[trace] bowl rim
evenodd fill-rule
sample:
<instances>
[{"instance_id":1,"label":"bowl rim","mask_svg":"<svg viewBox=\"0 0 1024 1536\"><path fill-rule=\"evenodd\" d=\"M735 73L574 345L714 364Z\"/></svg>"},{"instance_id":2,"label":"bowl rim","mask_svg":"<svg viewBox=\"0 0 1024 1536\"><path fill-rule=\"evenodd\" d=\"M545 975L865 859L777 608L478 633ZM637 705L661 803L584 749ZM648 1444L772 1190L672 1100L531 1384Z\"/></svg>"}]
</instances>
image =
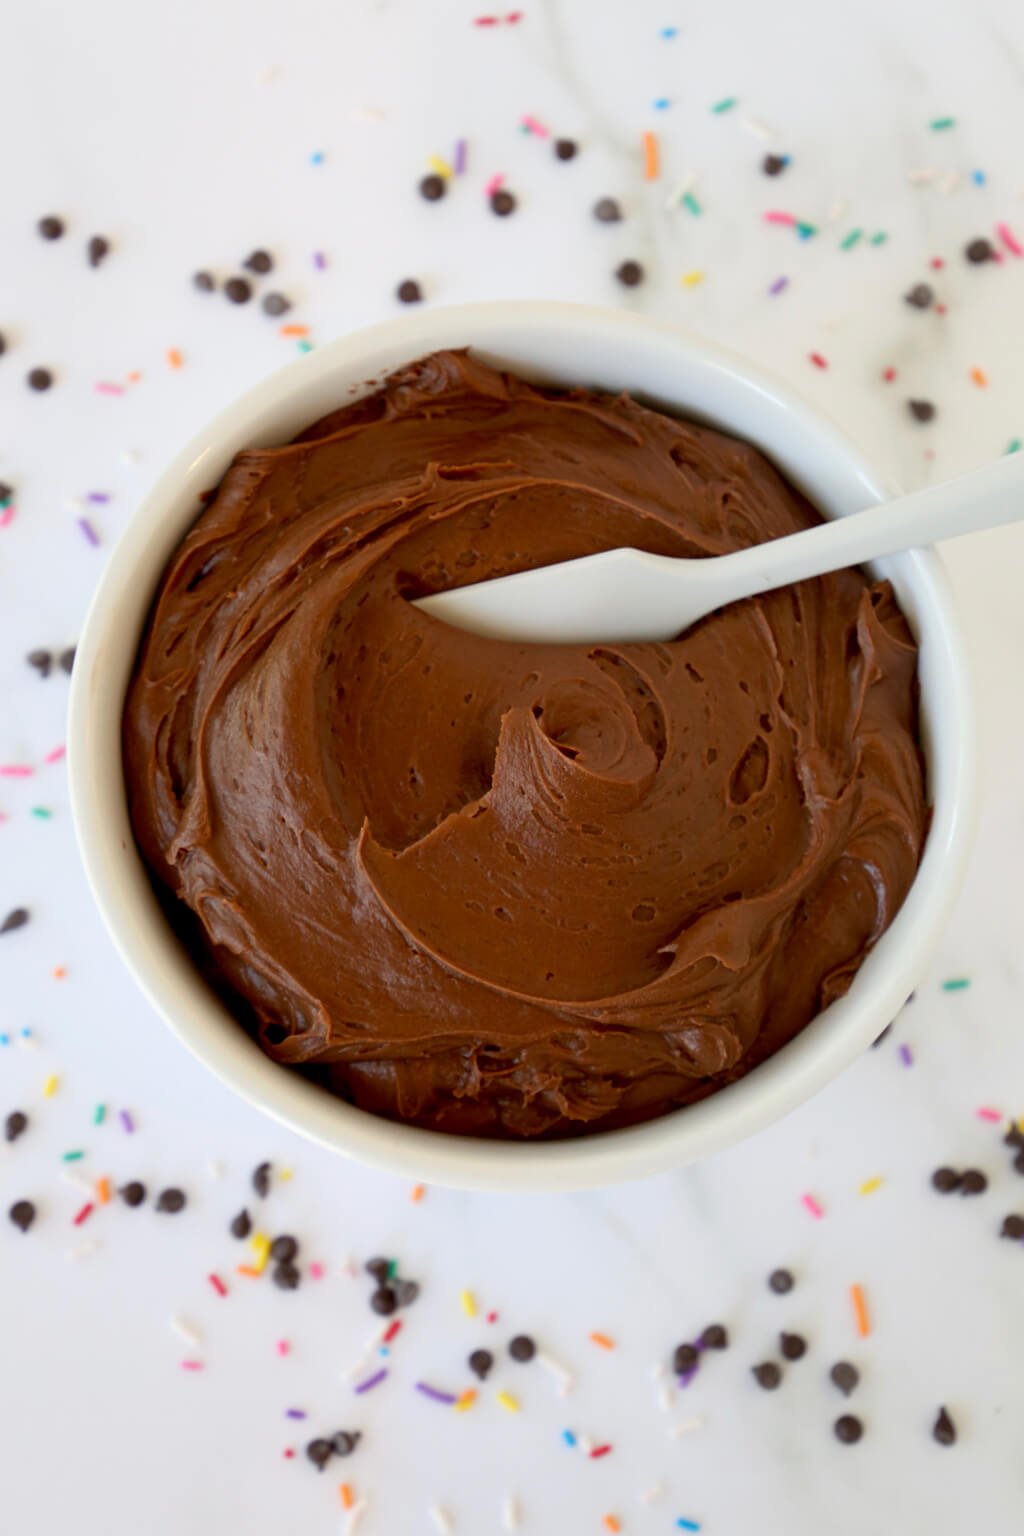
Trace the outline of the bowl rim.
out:
<instances>
[{"instance_id":1,"label":"bowl rim","mask_svg":"<svg viewBox=\"0 0 1024 1536\"><path fill-rule=\"evenodd\" d=\"M663 321L626 312L547 301L501 301L438 308L369 327L338 338L268 376L215 416L161 472L115 544L89 606L76 655L69 702L68 767L73 821L88 884L117 951L145 995L182 1043L216 1076L272 1118L324 1146L392 1174L459 1188L508 1192L572 1190L624 1181L676 1168L735 1143L788 1113L832 1079L880 1033L911 993L953 903L966 862L975 812L974 737L966 652L948 580L934 550L913 550L880 563L912 589L927 626L942 732L925 745L930 774L940 769L926 850L907 898L891 925L862 965L849 991L767 1061L708 1098L637 1126L546 1142L519 1143L460 1136L392 1122L351 1105L268 1059L201 979L166 922L131 835L121 764L121 718L125 689L159 572L197 513L197 489L218 480L241 442L282 441L314 416L295 413L297 399L347 371L363 382L348 386L352 398L392 368L442 346L467 345L484 356L519 345L629 346L700 376L712 399L731 395L764 417L755 434L710 413L723 429L756 441L778 429L846 486L847 509L881 500L886 492L854 444L793 392L738 355ZM799 482L787 459L792 445L782 440L765 451ZM140 596L136 573L148 563L157 573ZM512 362L509 366L528 373L533 364Z\"/></svg>"}]
</instances>

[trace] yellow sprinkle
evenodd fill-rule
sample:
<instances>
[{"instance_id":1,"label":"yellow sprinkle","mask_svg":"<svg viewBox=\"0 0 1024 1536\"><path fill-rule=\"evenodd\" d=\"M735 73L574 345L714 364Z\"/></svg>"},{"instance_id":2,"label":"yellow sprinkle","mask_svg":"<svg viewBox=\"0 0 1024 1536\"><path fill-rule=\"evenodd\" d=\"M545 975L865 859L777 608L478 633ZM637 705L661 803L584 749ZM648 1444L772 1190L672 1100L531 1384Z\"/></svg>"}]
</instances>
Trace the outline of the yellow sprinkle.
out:
<instances>
[{"instance_id":1,"label":"yellow sprinkle","mask_svg":"<svg viewBox=\"0 0 1024 1536\"><path fill-rule=\"evenodd\" d=\"M445 178L448 179L454 174L452 168L446 161L435 155L431 155L428 160L431 170Z\"/></svg>"},{"instance_id":2,"label":"yellow sprinkle","mask_svg":"<svg viewBox=\"0 0 1024 1536\"><path fill-rule=\"evenodd\" d=\"M702 271L696 270L692 270L682 275L680 280L683 287L690 288L695 286L703 281L705 275Z\"/></svg>"},{"instance_id":3,"label":"yellow sprinkle","mask_svg":"<svg viewBox=\"0 0 1024 1536\"><path fill-rule=\"evenodd\" d=\"M278 1175L279 1180L283 1182L287 1182L291 1180L293 1176L293 1171L290 1167L286 1167L279 1170Z\"/></svg>"},{"instance_id":4,"label":"yellow sprinkle","mask_svg":"<svg viewBox=\"0 0 1024 1536\"><path fill-rule=\"evenodd\" d=\"M459 1397L454 1406L456 1411L463 1412L468 1410L476 1400L477 1392L472 1389L466 1389Z\"/></svg>"},{"instance_id":5,"label":"yellow sprinkle","mask_svg":"<svg viewBox=\"0 0 1024 1536\"><path fill-rule=\"evenodd\" d=\"M267 1234L257 1233L251 1239L250 1246L255 1256L257 1273L262 1273L266 1266L270 1256L271 1241Z\"/></svg>"},{"instance_id":6,"label":"yellow sprinkle","mask_svg":"<svg viewBox=\"0 0 1024 1536\"><path fill-rule=\"evenodd\" d=\"M46 1080L44 1084L43 1091L44 1097L49 1098L53 1097L57 1090L59 1081L57 1075L51 1074Z\"/></svg>"},{"instance_id":7,"label":"yellow sprinkle","mask_svg":"<svg viewBox=\"0 0 1024 1536\"><path fill-rule=\"evenodd\" d=\"M472 1293L469 1290L465 1289L460 1292L460 1298L463 1311L467 1317L471 1318L476 1316L477 1310L475 1299Z\"/></svg>"},{"instance_id":8,"label":"yellow sprinkle","mask_svg":"<svg viewBox=\"0 0 1024 1536\"><path fill-rule=\"evenodd\" d=\"M516 1412L520 1411L520 1405L517 1399L506 1391L502 1391L496 1394L498 1403L510 1412Z\"/></svg>"},{"instance_id":9,"label":"yellow sprinkle","mask_svg":"<svg viewBox=\"0 0 1024 1536\"><path fill-rule=\"evenodd\" d=\"M881 1186L883 1181L881 1177L875 1176L862 1183L859 1187L858 1193L863 1196L874 1192Z\"/></svg>"}]
</instances>

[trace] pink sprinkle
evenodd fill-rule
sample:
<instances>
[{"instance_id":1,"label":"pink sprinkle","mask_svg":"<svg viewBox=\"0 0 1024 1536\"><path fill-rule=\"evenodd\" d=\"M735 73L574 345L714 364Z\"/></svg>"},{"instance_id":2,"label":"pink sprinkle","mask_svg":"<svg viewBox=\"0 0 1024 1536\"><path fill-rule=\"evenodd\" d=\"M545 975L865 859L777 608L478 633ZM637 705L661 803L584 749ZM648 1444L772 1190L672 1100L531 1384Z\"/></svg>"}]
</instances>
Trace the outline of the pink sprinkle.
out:
<instances>
[{"instance_id":1,"label":"pink sprinkle","mask_svg":"<svg viewBox=\"0 0 1024 1536\"><path fill-rule=\"evenodd\" d=\"M63 759L66 754L66 748L63 744L56 747L44 756L44 763L50 765Z\"/></svg>"},{"instance_id":2,"label":"pink sprinkle","mask_svg":"<svg viewBox=\"0 0 1024 1536\"><path fill-rule=\"evenodd\" d=\"M522 125L532 133L542 138L546 138L550 137L550 131L541 122L531 115L524 115L522 119Z\"/></svg>"},{"instance_id":3,"label":"pink sprinkle","mask_svg":"<svg viewBox=\"0 0 1024 1536\"><path fill-rule=\"evenodd\" d=\"M801 1198L801 1202L812 1217L816 1220L822 1219L824 1214L824 1210L814 1196L809 1193L805 1193Z\"/></svg>"},{"instance_id":4,"label":"pink sprinkle","mask_svg":"<svg viewBox=\"0 0 1024 1536\"><path fill-rule=\"evenodd\" d=\"M481 16L474 19L474 24L478 26L485 27L493 26L498 24L499 18L495 16Z\"/></svg>"},{"instance_id":5,"label":"pink sprinkle","mask_svg":"<svg viewBox=\"0 0 1024 1536\"><path fill-rule=\"evenodd\" d=\"M467 162L467 141L463 139L456 140L454 155L454 168L455 174L460 175L465 173Z\"/></svg>"},{"instance_id":6,"label":"pink sprinkle","mask_svg":"<svg viewBox=\"0 0 1024 1536\"><path fill-rule=\"evenodd\" d=\"M126 1133L130 1134L134 1133L135 1127L133 1118L127 1109L122 1109L119 1113L119 1117Z\"/></svg>"},{"instance_id":7,"label":"pink sprinkle","mask_svg":"<svg viewBox=\"0 0 1024 1536\"><path fill-rule=\"evenodd\" d=\"M313 264L315 268L320 271L325 270L327 263L325 253L318 251L313 254Z\"/></svg>"},{"instance_id":8,"label":"pink sprinkle","mask_svg":"<svg viewBox=\"0 0 1024 1536\"><path fill-rule=\"evenodd\" d=\"M195 1360L185 1360L181 1362L181 1368L190 1371L200 1371L204 1369L203 1362Z\"/></svg>"},{"instance_id":9,"label":"pink sprinkle","mask_svg":"<svg viewBox=\"0 0 1024 1536\"><path fill-rule=\"evenodd\" d=\"M1000 1122L1003 1118L1001 1112L991 1107L982 1107L977 1110L977 1116L983 1120L993 1123Z\"/></svg>"},{"instance_id":10,"label":"pink sprinkle","mask_svg":"<svg viewBox=\"0 0 1024 1536\"><path fill-rule=\"evenodd\" d=\"M793 227L797 221L794 215L784 211L774 210L770 210L763 215L764 221L773 224L781 225Z\"/></svg>"},{"instance_id":11,"label":"pink sprinkle","mask_svg":"<svg viewBox=\"0 0 1024 1536\"><path fill-rule=\"evenodd\" d=\"M228 1293L227 1288L221 1280L215 1273L211 1273L208 1277L210 1283L220 1297L225 1297Z\"/></svg>"},{"instance_id":12,"label":"pink sprinkle","mask_svg":"<svg viewBox=\"0 0 1024 1536\"><path fill-rule=\"evenodd\" d=\"M487 197L491 197L500 187L504 180L504 174L500 173L493 176L487 183L484 190Z\"/></svg>"},{"instance_id":13,"label":"pink sprinkle","mask_svg":"<svg viewBox=\"0 0 1024 1536\"><path fill-rule=\"evenodd\" d=\"M789 284L789 278L785 276L780 276L770 287L768 291L770 295L777 295L784 291Z\"/></svg>"},{"instance_id":14,"label":"pink sprinkle","mask_svg":"<svg viewBox=\"0 0 1024 1536\"><path fill-rule=\"evenodd\" d=\"M1018 257L1024 256L1024 248L1014 235L1006 223L1002 222L996 225L996 233L999 239L1010 253Z\"/></svg>"},{"instance_id":15,"label":"pink sprinkle","mask_svg":"<svg viewBox=\"0 0 1024 1536\"><path fill-rule=\"evenodd\" d=\"M312 1261L309 1266L311 1278L318 1280L323 1278L324 1274L324 1265L318 1261Z\"/></svg>"},{"instance_id":16,"label":"pink sprinkle","mask_svg":"<svg viewBox=\"0 0 1024 1536\"><path fill-rule=\"evenodd\" d=\"M908 1067L913 1064L913 1056L909 1045L904 1044L899 1047L899 1056L904 1066Z\"/></svg>"},{"instance_id":17,"label":"pink sprinkle","mask_svg":"<svg viewBox=\"0 0 1024 1536\"><path fill-rule=\"evenodd\" d=\"M11 764L6 765L0 765L0 776L9 777L25 777L32 776L35 771L33 767L27 765Z\"/></svg>"},{"instance_id":18,"label":"pink sprinkle","mask_svg":"<svg viewBox=\"0 0 1024 1536\"><path fill-rule=\"evenodd\" d=\"M82 517L77 520L79 526L87 540L93 547L97 547L100 543L99 537L89 520L84 517Z\"/></svg>"},{"instance_id":19,"label":"pink sprinkle","mask_svg":"<svg viewBox=\"0 0 1024 1536\"><path fill-rule=\"evenodd\" d=\"M284 1357L288 1355L290 1351L290 1343L286 1340L282 1339L277 1341L276 1345L276 1349L279 1356Z\"/></svg>"},{"instance_id":20,"label":"pink sprinkle","mask_svg":"<svg viewBox=\"0 0 1024 1536\"><path fill-rule=\"evenodd\" d=\"M283 1451L283 1455L285 1459L292 1459L295 1457L295 1453L294 1449L287 1448Z\"/></svg>"},{"instance_id":21,"label":"pink sprinkle","mask_svg":"<svg viewBox=\"0 0 1024 1536\"><path fill-rule=\"evenodd\" d=\"M897 370L890 366L883 371L882 377L885 382L891 382L895 380L897 376Z\"/></svg>"},{"instance_id":22,"label":"pink sprinkle","mask_svg":"<svg viewBox=\"0 0 1024 1536\"><path fill-rule=\"evenodd\" d=\"M100 381L95 386L96 392L109 395L122 395L124 391L123 387L114 383L107 381Z\"/></svg>"},{"instance_id":23,"label":"pink sprinkle","mask_svg":"<svg viewBox=\"0 0 1024 1536\"><path fill-rule=\"evenodd\" d=\"M496 1323L499 1315L496 1311L492 1311L487 1314L486 1321L491 1324Z\"/></svg>"},{"instance_id":24,"label":"pink sprinkle","mask_svg":"<svg viewBox=\"0 0 1024 1536\"><path fill-rule=\"evenodd\" d=\"M78 1227L85 1222L92 1213L95 1208L93 1202L87 1202L78 1212L73 1219L73 1224Z\"/></svg>"},{"instance_id":25,"label":"pink sprinkle","mask_svg":"<svg viewBox=\"0 0 1024 1536\"><path fill-rule=\"evenodd\" d=\"M9 504L0 511L0 528L8 526L16 514L16 510L13 504Z\"/></svg>"}]
</instances>

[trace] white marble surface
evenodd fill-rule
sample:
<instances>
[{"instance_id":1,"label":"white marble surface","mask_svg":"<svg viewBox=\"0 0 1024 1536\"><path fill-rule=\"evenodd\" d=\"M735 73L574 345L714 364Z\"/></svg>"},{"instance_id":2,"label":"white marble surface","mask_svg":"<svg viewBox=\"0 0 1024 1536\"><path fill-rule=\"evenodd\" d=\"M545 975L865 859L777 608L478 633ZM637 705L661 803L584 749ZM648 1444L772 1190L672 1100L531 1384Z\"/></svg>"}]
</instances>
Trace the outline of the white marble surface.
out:
<instances>
[{"instance_id":1,"label":"white marble surface","mask_svg":"<svg viewBox=\"0 0 1024 1536\"><path fill-rule=\"evenodd\" d=\"M0 784L0 910L30 906L33 925L0 939L0 1111L27 1109L32 1132L0 1155L0 1205L29 1194L42 1213L27 1238L0 1223L0 1530L32 1536L343 1531L339 1476L367 1498L365 1536L430 1531L435 1500L463 1533L499 1531L505 1493L521 1499L523 1531L585 1535L614 1513L624 1533L670 1532L684 1515L710 1536L861 1536L1013 1528L1022 1502L1024 1251L995 1237L1004 1213L1024 1209L1024 1186L978 1106L1024 1113L1020 897L1024 536L1010 529L948 551L977 662L983 809L968 885L935 964L891 1037L813 1103L762 1137L689 1173L586 1197L497 1199L409 1189L305 1147L212 1083L162 1029L122 971L83 890L60 764ZM519 25L475 28L478 0L145 5L37 3L0 12L6 142L0 210L0 477L17 486L17 515L0 533L0 761L37 764L62 740L66 679L35 677L23 653L70 644L110 542L165 459L210 412L293 352L262 315L189 290L194 267L229 271L252 245L268 244L314 341L391 312L396 281L416 275L433 302L528 294L636 304L736 346L784 375L857 436L883 469L911 484L995 457L1024 427L1024 260L968 268L961 247L1003 218L1024 236L1020 151L1024 18L1012 0L941 7L916 0L705 4L525 0ZM296 1231L328 1273L289 1297L232 1273L240 1254L224 1231L254 1164L267 1156L295 1174L272 1194L267 1225ZM341 1266L374 1250L395 1254L424 1284L380 1389L360 1400L342 1377L371 1330L364 1285ZM578 1375L565 1401L539 1367L504 1364L466 1415L430 1404L411 1389L418 1378L462 1388L468 1348L527 1329ZM191 1207L175 1219L113 1207L72 1228L81 1193L61 1180L61 1153L77 1146L83 1175L182 1183ZM735 1342L663 1413L649 1371L675 1342L721 1318ZM322 1476L280 1454L304 1438L282 1415L290 1405L310 1411L307 1432L360 1425L360 1453ZM862 1367L863 1443L842 1449L829 1429L842 1404L825 1371L841 1355ZM748 1375L783 1326L806 1331L812 1350L770 1397ZM429 153L449 154L456 136L469 140L470 173L438 207L413 192ZM932 1195L927 1174L944 1160L987 1170L991 1191L973 1202ZM525 111L582 143L569 166L516 126ZM514 218L494 219L480 189L498 171L521 198ZM761 175L754 118L794 163L777 182ZM909 283L930 277L949 312L923 315L900 302ZM662 141L662 178L643 183L638 140L649 126ZM806 243L760 219L776 206L821 225ZM650 281L626 297L609 275L625 256L644 261ZM604 193L621 197L629 217L613 229L594 225L589 204ZM961 1426L958 1446L941 1451L928 1428L943 1401ZM90 512L103 544L86 545L70 497L109 492ZM704 215L665 210L666 196L690 172ZM615 1445L599 1462L563 1445L565 1426ZM847 1289L865 1286L874 1332L855 1337ZM87 270L81 245L97 229L115 245L104 269ZM32 225L50 210L67 216L68 238L43 245ZM770 1296L763 1277L782 1262L800 1277L790 1298ZM939 403L933 427L915 427L902 404L912 394ZM57 388L32 396L21 381L37 362L56 368ZM501 1313L496 1325L462 1316L462 1287ZM851 228L889 231L886 245L838 249ZM191 1350L167 1326L175 1313L203 1336ZM93 386L142 373L122 397ZM518 1417L494 1401L502 1386L522 1399ZM125 1105L139 1121L131 1139L112 1113ZM592 1328L615 1336L613 1354L587 1342ZM807 1190L825 1207L815 1223L799 1202ZM214 1269L230 1281L225 1300L205 1280Z\"/></svg>"}]
</instances>

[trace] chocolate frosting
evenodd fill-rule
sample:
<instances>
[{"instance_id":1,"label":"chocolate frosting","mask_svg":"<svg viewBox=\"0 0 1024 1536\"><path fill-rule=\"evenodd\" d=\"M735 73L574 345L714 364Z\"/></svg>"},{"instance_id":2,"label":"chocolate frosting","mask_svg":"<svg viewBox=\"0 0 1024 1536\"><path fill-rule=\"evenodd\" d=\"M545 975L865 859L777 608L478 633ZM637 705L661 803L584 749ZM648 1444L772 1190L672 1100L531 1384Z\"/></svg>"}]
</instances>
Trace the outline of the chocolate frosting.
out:
<instances>
[{"instance_id":1,"label":"chocolate frosting","mask_svg":"<svg viewBox=\"0 0 1024 1536\"><path fill-rule=\"evenodd\" d=\"M626 1125L703 1096L764 1060L842 992L905 898L921 856L927 818L916 724L916 648L889 586L852 569L728 607L667 644L533 646L479 638L451 628L410 605L416 595L622 545L678 556L712 556L791 533L818 520L808 502L751 446L618 396L544 390L459 352L440 352L395 373L378 393L323 418L287 447L242 452L167 566L142 644L124 713L124 759L135 837L188 945L274 1060L307 1069L352 1102L387 1116L449 1131L520 1137Z\"/></svg>"}]
</instances>

